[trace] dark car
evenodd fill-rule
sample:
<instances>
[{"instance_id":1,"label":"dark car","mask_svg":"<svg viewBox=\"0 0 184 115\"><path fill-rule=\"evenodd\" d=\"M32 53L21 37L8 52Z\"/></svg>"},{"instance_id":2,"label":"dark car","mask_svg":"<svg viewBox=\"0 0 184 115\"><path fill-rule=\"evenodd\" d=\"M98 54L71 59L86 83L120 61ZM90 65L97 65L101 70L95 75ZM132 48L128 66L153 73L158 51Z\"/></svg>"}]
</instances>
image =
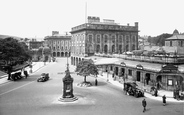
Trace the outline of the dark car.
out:
<instances>
[{"instance_id":1,"label":"dark car","mask_svg":"<svg viewBox=\"0 0 184 115\"><path fill-rule=\"evenodd\" d=\"M138 88L136 83L134 82L128 82L124 83L124 90L127 94L137 97L144 97L144 91Z\"/></svg>"},{"instance_id":2,"label":"dark car","mask_svg":"<svg viewBox=\"0 0 184 115\"><path fill-rule=\"evenodd\" d=\"M49 73L42 73L40 78L37 79L37 82L44 82L48 80L49 80Z\"/></svg>"}]
</instances>

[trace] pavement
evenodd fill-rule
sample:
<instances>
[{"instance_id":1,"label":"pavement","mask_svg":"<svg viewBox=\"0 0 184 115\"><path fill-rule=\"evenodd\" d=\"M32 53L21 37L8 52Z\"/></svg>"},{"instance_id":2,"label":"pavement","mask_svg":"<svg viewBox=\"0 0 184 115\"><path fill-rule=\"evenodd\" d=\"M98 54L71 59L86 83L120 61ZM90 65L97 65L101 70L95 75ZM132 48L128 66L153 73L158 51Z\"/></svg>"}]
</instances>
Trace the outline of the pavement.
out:
<instances>
[{"instance_id":1,"label":"pavement","mask_svg":"<svg viewBox=\"0 0 184 115\"><path fill-rule=\"evenodd\" d=\"M55 63L53 62L46 62L44 65L44 62L33 62L32 65L33 65L32 68L32 73L30 73L30 68L28 67L24 69L27 70L28 74L30 75L34 73L43 67L50 63ZM0 77L0 85L3 84L10 82L12 80L6 80L8 79L8 75L6 74L1 76ZM12 74L14 73L16 72L12 72ZM19 71L20 71L20 70L19 69Z\"/></svg>"},{"instance_id":2,"label":"pavement","mask_svg":"<svg viewBox=\"0 0 184 115\"><path fill-rule=\"evenodd\" d=\"M173 98L173 92L164 90L158 90L158 95L157 97L153 96L149 92L145 91L144 94L146 98L154 99L155 100L162 101L162 96L165 95L167 99L165 100L168 102L177 102L184 103L184 100L177 100ZM102 75L98 75L98 78L106 80L107 82L112 84L118 87L123 88L123 83L121 80L121 82L113 80L111 75L109 74L108 76L107 73L104 72ZM42 62L36 62L31 65L33 65L32 72L33 73L29 73L29 75L33 74L35 72L48 64L50 63L48 62L45 63L45 64ZM2 77L1 75L0 80L0 85L6 83L10 81L11 80L7 80L7 75L6 75ZM74 72L76 67L72 65L70 65L69 69L71 70L69 71L73 73ZM145 89L146 88L145 86L144 88L142 83L138 83L136 82L137 84ZM29 67L25 69L28 71L29 72L30 67L29 69ZM56 63L54 62L49 62L52 63Z\"/></svg>"},{"instance_id":3,"label":"pavement","mask_svg":"<svg viewBox=\"0 0 184 115\"><path fill-rule=\"evenodd\" d=\"M184 103L184 100L178 100L173 98L173 92L171 91L162 90L158 90L158 96L156 97L154 96L149 92L145 90L144 91L144 94L146 98L148 98L160 101L164 101L162 99L163 94L164 95L166 96L166 101L169 102L175 102ZM103 73L102 75L98 75L99 78L103 79L112 84L118 87L123 88L124 88L123 82L124 84L123 79L121 82L113 80L112 77L113 76L109 74L108 76L107 73ZM139 87L144 87L142 88L145 89L149 87L151 86L145 86L141 83L139 82L135 82L137 83ZM108 77L108 81L107 79Z\"/></svg>"}]
</instances>

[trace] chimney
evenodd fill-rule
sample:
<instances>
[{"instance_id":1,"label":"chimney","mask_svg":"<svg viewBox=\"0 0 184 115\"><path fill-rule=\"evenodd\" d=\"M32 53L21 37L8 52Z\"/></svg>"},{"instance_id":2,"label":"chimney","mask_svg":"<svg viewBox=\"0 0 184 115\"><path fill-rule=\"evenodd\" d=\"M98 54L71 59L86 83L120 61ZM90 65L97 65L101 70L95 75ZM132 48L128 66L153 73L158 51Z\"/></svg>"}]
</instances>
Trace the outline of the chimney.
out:
<instances>
[{"instance_id":1,"label":"chimney","mask_svg":"<svg viewBox=\"0 0 184 115\"><path fill-rule=\"evenodd\" d=\"M138 27L138 22L135 22L135 26Z\"/></svg>"}]
</instances>

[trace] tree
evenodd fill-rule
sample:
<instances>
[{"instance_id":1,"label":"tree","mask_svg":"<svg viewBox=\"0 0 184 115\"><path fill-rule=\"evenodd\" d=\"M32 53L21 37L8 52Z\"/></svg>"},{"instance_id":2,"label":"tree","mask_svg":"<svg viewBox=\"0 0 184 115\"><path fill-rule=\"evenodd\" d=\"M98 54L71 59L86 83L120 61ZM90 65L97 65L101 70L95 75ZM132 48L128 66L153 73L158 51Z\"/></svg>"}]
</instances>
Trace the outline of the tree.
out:
<instances>
[{"instance_id":1,"label":"tree","mask_svg":"<svg viewBox=\"0 0 184 115\"><path fill-rule=\"evenodd\" d=\"M164 33L155 37L150 37L148 38L148 42L155 44L155 45L164 46L165 42L165 39L171 37L172 35L173 34Z\"/></svg>"},{"instance_id":2,"label":"tree","mask_svg":"<svg viewBox=\"0 0 184 115\"><path fill-rule=\"evenodd\" d=\"M98 75L98 71L97 67L91 59L89 60L82 60L77 66L75 72L77 72L78 75L84 76L84 83L88 82L86 80L86 78L87 76L92 75L97 76Z\"/></svg>"},{"instance_id":3,"label":"tree","mask_svg":"<svg viewBox=\"0 0 184 115\"><path fill-rule=\"evenodd\" d=\"M8 75L8 80L10 80L10 78L13 67L14 66L17 64L21 64L23 62L29 60L31 56L29 54L28 48L26 48L26 44L19 42L17 40L10 37L9 38L1 39L0 40L0 51L1 53L0 57L1 61L5 62L4 66L6 71L7 71Z\"/></svg>"}]
</instances>

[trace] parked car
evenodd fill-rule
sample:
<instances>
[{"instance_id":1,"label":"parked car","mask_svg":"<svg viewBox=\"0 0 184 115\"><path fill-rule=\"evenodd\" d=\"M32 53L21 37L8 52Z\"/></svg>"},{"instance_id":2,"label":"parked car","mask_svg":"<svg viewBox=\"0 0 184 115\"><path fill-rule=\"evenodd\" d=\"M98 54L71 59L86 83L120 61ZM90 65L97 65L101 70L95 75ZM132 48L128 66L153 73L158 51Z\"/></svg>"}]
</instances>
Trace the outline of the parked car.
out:
<instances>
[{"instance_id":1,"label":"parked car","mask_svg":"<svg viewBox=\"0 0 184 115\"><path fill-rule=\"evenodd\" d=\"M144 97L144 91L143 90L138 88L136 83L134 82L128 82L124 83L124 91L128 94L132 96L139 97Z\"/></svg>"},{"instance_id":2,"label":"parked car","mask_svg":"<svg viewBox=\"0 0 184 115\"><path fill-rule=\"evenodd\" d=\"M49 80L49 73L42 73L40 78L37 79L37 82L44 82L48 80Z\"/></svg>"}]
</instances>

